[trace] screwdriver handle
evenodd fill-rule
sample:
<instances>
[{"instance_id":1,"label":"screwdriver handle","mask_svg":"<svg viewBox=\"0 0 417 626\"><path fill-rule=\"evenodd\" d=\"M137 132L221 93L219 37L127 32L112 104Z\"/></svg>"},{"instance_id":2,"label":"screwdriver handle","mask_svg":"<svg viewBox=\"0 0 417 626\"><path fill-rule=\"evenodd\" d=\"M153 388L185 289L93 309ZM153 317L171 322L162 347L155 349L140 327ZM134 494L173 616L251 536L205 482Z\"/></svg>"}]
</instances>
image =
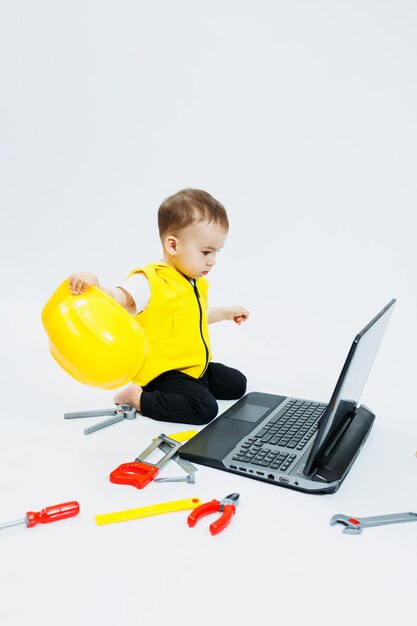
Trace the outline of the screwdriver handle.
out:
<instances>
[{"instance_id":1,"label":"screwdriver handle","mask_svg":"<svg viewBox=\"0 0 417 626\"><path fill-rule=\"evenodd\" d=\"M79 503L75 501L68 502L47 507L37 512L30 511L26 513L26 524L28 528L32 527L39 523L48 523L56 521L77 515L79 512Z\"/></svg>"}]
</instances>

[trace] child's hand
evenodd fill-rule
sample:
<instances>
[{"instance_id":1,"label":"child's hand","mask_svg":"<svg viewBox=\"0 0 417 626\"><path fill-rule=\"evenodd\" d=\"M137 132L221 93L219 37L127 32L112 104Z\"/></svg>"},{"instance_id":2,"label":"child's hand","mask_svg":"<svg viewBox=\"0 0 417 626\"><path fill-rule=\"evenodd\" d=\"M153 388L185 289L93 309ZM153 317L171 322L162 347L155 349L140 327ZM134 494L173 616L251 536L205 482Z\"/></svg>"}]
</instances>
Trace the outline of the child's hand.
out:
<instances>
[{"instance_id":1,"label":"child's hand","mask_svg":"<svg viewBox=\"0 0 417 626\"><path fill-rule=\"evenodd\" d=\"M84 272L78 272L71 274L69 278L69 282L70 290L72 294L76 295L80 294L84 292L93 285L99 287L99 283L98 279L95 275L90 272L82 271Z\"/></svg>"},{"instance_id":2,"label":"child's hand","mask_svg":"<svg viewBox=\"0 0 417 626\"><path fill-rule=\"evenodd\" d=\"M239 325L244 322L248 319L250 312L240 305L232 305L224 308L225 319L234 321L235 323Z\"/></svg>"}]
</instances>

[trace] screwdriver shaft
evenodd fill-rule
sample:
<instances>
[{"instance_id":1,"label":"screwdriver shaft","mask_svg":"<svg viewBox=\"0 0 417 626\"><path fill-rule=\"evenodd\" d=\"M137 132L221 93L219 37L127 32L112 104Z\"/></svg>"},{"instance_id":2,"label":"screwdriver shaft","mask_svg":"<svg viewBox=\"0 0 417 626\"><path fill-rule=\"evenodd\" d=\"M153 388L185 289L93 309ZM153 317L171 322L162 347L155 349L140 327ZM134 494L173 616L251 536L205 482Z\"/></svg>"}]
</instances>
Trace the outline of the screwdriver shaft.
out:
<instances>
[{"instance_id":1,"label":"screwdriver shaft","mask_svg":"<svg viewBox=\"0 0 417 626\"><path fill-rule=\"evenodd\" d=\"M27 519L25 516L25 518L0 524L0 529L22 524L27 524Z\"/></svg>"}]
</instances>

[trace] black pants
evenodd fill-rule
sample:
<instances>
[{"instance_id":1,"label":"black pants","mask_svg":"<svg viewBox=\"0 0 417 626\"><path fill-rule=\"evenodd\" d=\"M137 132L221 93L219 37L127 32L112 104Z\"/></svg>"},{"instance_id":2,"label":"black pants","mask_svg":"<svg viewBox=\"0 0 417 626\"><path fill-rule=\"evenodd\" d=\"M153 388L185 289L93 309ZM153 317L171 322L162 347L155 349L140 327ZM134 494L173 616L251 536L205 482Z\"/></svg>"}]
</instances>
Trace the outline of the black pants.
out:
<instances>
[{"instance_id":1,"label":"black pants","mask_svg":"<svg viewBox=\"0 0 417 626\"><path fill-rule=\"evenodd\" d=\"M246 377L239 371L219 363L210 362L203 377L196 379L186 374L174 370L165 372L143 387L143 392L141 396L141 413L156 420L171 422L193 424L206 424L216 417L218 410L216 399L223 400L237 399L244 395L246 390Z\"/></svg>"}]
</instances>

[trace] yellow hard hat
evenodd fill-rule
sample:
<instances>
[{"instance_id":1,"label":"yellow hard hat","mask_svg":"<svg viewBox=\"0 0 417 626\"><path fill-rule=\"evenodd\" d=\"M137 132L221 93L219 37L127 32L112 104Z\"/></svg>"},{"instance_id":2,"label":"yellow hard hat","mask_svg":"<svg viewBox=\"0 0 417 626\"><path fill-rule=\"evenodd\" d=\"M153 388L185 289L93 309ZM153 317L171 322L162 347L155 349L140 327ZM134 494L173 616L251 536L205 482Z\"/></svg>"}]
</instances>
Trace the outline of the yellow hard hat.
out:
<instances>
[{"instance_id":1,"label":"yellow hard hat","mask_svg":"<svg viewBox=\"0 0 417 626\"><path fill-rule=\"evenodd\" d=\"M65 371L84 384L105 389L115 389L133 380L142 368L147 354L147 342L144 330L136 320L112 298L98 288L93 286L79 296L71 294L68 280L65 280L54 293L42 311L42 322L49 338L49 345L52 356Z\"/></svg>"}]
</instances>

